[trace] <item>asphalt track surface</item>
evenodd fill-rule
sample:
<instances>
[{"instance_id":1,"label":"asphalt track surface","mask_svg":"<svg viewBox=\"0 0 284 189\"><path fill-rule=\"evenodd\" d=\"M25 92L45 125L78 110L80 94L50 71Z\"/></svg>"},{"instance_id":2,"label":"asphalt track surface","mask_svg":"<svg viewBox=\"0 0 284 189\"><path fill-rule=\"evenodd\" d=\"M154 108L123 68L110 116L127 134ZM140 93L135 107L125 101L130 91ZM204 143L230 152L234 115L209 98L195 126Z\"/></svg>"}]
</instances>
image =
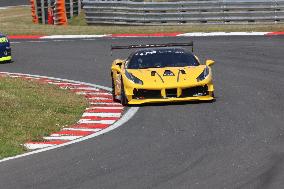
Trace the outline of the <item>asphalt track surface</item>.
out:
<instances>
[{"instance_id":1,"label":"asphalt track surface","mask_svg":"<svg viewBox=\"0 0 284 189\"><path fill-rule=\"evenodd\" d=\"M207 58L212 58L217 62L214 66L215 84L217 100L213 103L191 103L167 105L154 105L142 106L134 117L122 127L99 137L61 148L22 158L0 163L0 188L7 189L29 189L62 188L87 189L91 188L102 189L131 189L135 188L180 189L218 189L222 188L259 189L279 189L284 187L284 81L284 37L245 37L211 37L193 38L195 45L195 52L203 62ZM107 86L111 86L109 75L109 68L113 58L128 55L127 51L115 52L111 58L109 51L111 44L125 44L179 42L185 42L189 38L129 38L127 39L97 39L93 41L80 40L70 41L49 41L44 43L23 41L12 45L15 63L11 64L0 65L0 71L18 72L43 75L76 80Z\"/></svg>"},{"instance_id":2,"label":"asphalt track surface","mask_svg":"<svg viewBox=\"0 0 284 189\"><path fill-rule=\"evenodd\" d=\"M9 6L26 5L30 4L29 3L29 0L0 0L0 7Z\"/></svg>"}]
</instances>

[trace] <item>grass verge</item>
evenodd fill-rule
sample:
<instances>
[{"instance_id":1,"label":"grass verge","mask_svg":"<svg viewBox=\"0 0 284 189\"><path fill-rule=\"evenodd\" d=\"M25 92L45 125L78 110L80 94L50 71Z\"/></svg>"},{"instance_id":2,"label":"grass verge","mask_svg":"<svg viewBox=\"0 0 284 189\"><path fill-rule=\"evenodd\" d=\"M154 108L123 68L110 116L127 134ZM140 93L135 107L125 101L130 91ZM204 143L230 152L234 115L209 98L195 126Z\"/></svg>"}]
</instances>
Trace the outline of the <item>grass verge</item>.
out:
<instances>
[{"instance_id":1,"label":"grass verge","mask_svg":"<svg viewBox=\"0 0 284 189\"><path fill-rule=\"evenodd\" d=\"M0 11L0 32L10 35L19 35L23 34L36 35L45 35L68 34L105 34L128 33L138 33L181 32L216 32L220 31L229 32L245 31L249 32L254 31L263 31L267 32L272 31L284 31L284 24L262 24L228 25L225 24L221 25L208 25L204 24L188 25L166 26L113 26L107 25L87 26L84 20L84 13L78 17L71 20L69 26L57 26L34 24L32 23L31 12L29 7L17 7Z\"/></svg>"},{"instance_id":2,"label":"grass verge","mask_svg":"<svg viewBox=\"0 0 284 189\"><path fill-rule=\"evenodd\" d=\"M87 105L85 98L52 85L41 84L34 81L28 81L20 79L0 77L0 159L22 153L26 151L21 144L31 140L42 140L42 136L46 136L53 132L58 131L63 127L67 125L73 124L78 121Z\"/></svg>"}]
</instances>

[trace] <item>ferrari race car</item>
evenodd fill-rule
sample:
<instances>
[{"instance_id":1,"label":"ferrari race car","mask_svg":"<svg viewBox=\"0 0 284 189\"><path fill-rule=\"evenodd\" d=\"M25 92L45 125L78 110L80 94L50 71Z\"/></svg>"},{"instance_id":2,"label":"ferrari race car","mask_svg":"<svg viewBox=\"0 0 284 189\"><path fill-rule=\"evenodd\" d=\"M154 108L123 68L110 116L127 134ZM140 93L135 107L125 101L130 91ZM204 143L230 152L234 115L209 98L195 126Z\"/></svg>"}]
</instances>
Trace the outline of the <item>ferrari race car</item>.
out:
<instances>
[{"instance_id":1,"label":"ferrari race car","mask_svg":"<svg viewBox=\"0 0 284 189\"><path fill-rule=\"evenodd\" d=\"M7 37L4 35L0 33L0 63L5 62L11 62L12 59L11 54L11 50L10 43Z\"/></svg>"},{"instance_id":2,"label":"ferrari race car","mask_svg":"<svg viewBox=\"0 0 284 189\"><path fill-rule=\"evenodd\" d=\"M193 42L188 43L155 44L141 45L119 46L112 46L112 50L117 49L139 49L134 52L126 59L117 59L113 61L111 68L112 85L113 97L115 101L120 101L123 105L134 104L168 102L189 101L196 101L200 100L205 101L210 101L214 100L214 87L212 81L212 71L211 67L215 62L212 60L206 60L205 65L201 64L198 58L193 53ZM186 46L191 46L192 52L184 48Z\"/></svg>"}]
</instances>

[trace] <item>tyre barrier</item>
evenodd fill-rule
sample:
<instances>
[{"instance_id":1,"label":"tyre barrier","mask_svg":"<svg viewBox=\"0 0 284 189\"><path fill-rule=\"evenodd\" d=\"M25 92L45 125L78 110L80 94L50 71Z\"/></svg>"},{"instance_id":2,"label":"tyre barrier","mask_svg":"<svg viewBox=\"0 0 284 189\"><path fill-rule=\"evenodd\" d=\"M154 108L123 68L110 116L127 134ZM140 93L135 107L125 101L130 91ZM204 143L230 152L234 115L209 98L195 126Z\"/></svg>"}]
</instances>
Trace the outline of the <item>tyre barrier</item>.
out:
<instances>
[{"instance_id":1,"label":"tyre barrier","mask_svg":"<svg viewBox=\"0 0 284 189\"><path fill-rule=\"evenodd\" d=\"M31 6L32 18L33 18L32 22L33 20L33 23L37 24L38 22L38 17L36 11L35 0L30 0Z\"/></svg>"},{"instance_id":2,"label":"tyre barrier","mask_svg":"<svg viewBox=\"0 0 284 189\"><path fill-rule=\"evenodd\" d=\"M67 25L67 17L65 4L65 0L57 0L54 5L55 5L54 12L55 12L54 15L54 24L57 25Z\"/></svg>"},{"instance_id":3,"label":"tyre barrier","mask_svg":"<svg viewBox=\"0 0 284 189\"><path fill-rule=\"evenodd\" d=\"M35 23L46 24L63 25L67 25L68 23L68 19L70 19L80 14L81 10L81 0L30 0L30 4L31 4L33 22Z\"/></svg>"}]
</instances>

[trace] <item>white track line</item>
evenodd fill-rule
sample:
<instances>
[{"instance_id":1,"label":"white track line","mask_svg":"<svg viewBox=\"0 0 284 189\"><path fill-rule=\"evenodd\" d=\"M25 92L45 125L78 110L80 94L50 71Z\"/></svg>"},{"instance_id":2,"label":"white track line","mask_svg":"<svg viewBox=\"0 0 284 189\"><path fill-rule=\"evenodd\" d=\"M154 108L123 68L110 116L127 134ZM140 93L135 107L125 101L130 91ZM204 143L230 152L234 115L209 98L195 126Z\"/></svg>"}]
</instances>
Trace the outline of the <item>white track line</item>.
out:
<instances>
[{"instance_id":1,"label":"white track line","mask_svg":"<svg viewBox=\"0 0 284 189\"><path fill-rule=\"evenodd\" d=\"M122 105L119 103L114 103L116 102L111 103L105 102L90 102L91 105Z\"/></svg>"},{"instance_id":2,"label":"white track line","mask_svg":"<svg viewBox=\"0 0 284 189\"><path fill-rule=\"evenodd\" d=\"M10 75L9 77L14 78L19 78L23 76L20 76Z\"/></svg>"},{"instance_id":3,"label":"white track line","mask_svg":"<svg viewBox=\"0 0 284 189\"><path fill-rule=\"evenodd\" d=\"M93 128L95 129L81 128L77 127L75 128L64 128L61 130L75 131L84 131L97 132L103 130L101 129Z\"/></svg>"},{"instance_id":4,"label":"white track line","mask_svg":"<svg viewBox=\"0 0 284 189\"><path fill-rule=\"evenodd\" d=\"M116 122L116 120L97 120L85 119L81 119L77 122L80 124L112 124Z\"/></svg>"},{"instance_id":5,"label":"white track line","mask_svg":"<svg viewBox=\"0 0 284 189\"><path fill-rule=\"evenodd\" d=\"M28 77L23 76L25 77L22 78L28 79L39 80L41 78Z\"/></svg>"},{"instance_id":6,"label":"white track line","mask_svg":"<svg viewBox=\"0 0 284 189\"><path fill-rule=\"evenodd\" d=\"M84 136L80 136L66 135L55 135L53 136L43 137L43 139L48 140L74 140L82 137Z\"/></svg>"},{"instance_id":7,"label":"white track line","mask_svg":"<svg viewBox=\"0 0 284 189\"><path fill-rule=\"evenodd\" d=\"M97 88L99 88L109 91L113 90L109 87L107 87L99 85L83 82L81 82L73 80L64 79L53 77L44 76L36 75L27 74L17 73L4 72L0 72L1 73L9 75L9 77L35 77L35 79L45 79L61 81L66 82L75 83L91 86ZM17 76L15 75L16 73L17 75ZM107 94L109 94L108 92Z\"/></svg>"},{"instance_id":8,"label":"white track line","mask_svg":"<svg viewBox=\"0 0 284 189\"><path fill-rule=\"evenodd\" d=\"M25 147L31 150L39 149L44 148L55 146L57 144L37 144L27 143L23 145L25 146Z\"/></svg>"},{"instance_id":9,"label":"white track line","mask_svg":"<svg viewBox=\"0 0 284 189\"><path fill-rule=\"evenodd\" d=\"M103 95L107 96L111 96L113 95L109 93L99 92L91 92L87 94L90 95L96 95L101 96L99 95L105 96Z\"/></svg>"},{"instance_id":10,"label":"white track line","mask_svg":"<svg viewBox=\"0 0 284 189\"><path fill-rule=\"evenodd\" d=\"M121 113L83 113L82 117L92 116L99 117L115 117L119 118L121 115Z\"/></svg>"},{"instance_id":11,"label":"white track line","mask_svg":"<svg viewBox=\"0 0 284 189\"><path fill-rule=\"evenodd\" d=\"M75 39L73 38L80 39L96 38L98 38L105 37L109 35L53 35L51 36L44 36L39 39Z\"/></svg>"},{"instance_id":12,"label":"white track line","mask_svg":"<svg viewBox=\"0 0 284 189\"><path fill-rule=\"evenodd\" d=\"M102 93L98 92L89 92L79 91L81 92L76 92L76 94L83 95L100 95L98 94L105 95L110 95L112 94L106 93L100 92Z\"/></svg>"},{"instance_id":13,"label":"white track line","mask_svg":"<svg viewBox=\"0 0 284 189\"><path fill-rule=\"evenodd\" d=\"M94 97L90 98L87 99L91 100L109 100L111 98L103 97Z\"/></svg>"},{"instance_id":14,"label":"white track line","mask_svg":"<svg viewBox=\"0 0 284 189\"><path fill-rule=\"evenodd\" d=\"M59 148L65 146L83 141L106 133L115 129L121 126L132 118L139 109L138 107L131 107L123 116L123 117L114 124L109 127L98 132L72 141L57 145L49 147L42 149L36 150L31 152L16 156L7 158L0 160L0 163L10 160L16 159L39 153L42 152L51 150Z\"/></svg>"},{"instance_id":15,"label":"white track line","mask_svg":"<svg viewBox=\"0 0 284 189\"><path fill-rule=\"evenodd\" d=\"M85 140L93 138L111 131L121 126L132 118L139 109L138 107L130 107L125 114L123 114L121 118L112 125L102 130L90 135L83 137L79 138L75 140L54 146L49 147L42 149L37 150L23 154L12 157L5 158L1 160L0 159L0 163L15 159L16 159L28 156L42 152L43 152L55 149L65 146L80 142ZM72 82L77 83L84 84L95 87L110 91L111 91L111 88L93 84L71 80L57 78L44 76L34 75L28 75L30 76L42 78L46 78L68 82ZM4 72L0 72L3 73L7 74L11 74L13 73ZM18 74L20 73L15 73Z\"/></svg>"},{"instance_id":16,"label":"white track line","mask_svg":"<svg viewBox=\"0 0 284 189\"><path fill-rule=\"evenodd\" d=\"M113 106L115 107L109 106L100 106L102 107L98 106L94 106L96 107L92 107L86 108L86 110L90 110L103 109L107 110L116 109L122 109L125 107L120 106L122 107L116 106L117 107Z\"/></svg>"},{"instance_id":17,"label":"white track line","mask_svg":"<svg viewBox=\"0 0 284 189\"><path fill-rule=\"evenodd\" d=\"M76 87L75 89L79 91L79 90L83 90L84 92L84 90L91 91L99 91L99 89L91 87Z\"/></svg>"},{"instance_id":18,"label":"white track line","mask_svg":"<svg viewBox=\"0 0 284 189\"><path fill-rule=\"evenodd\" d=\"M199 32L201 33L195 32L197 33L185 33L177 35L177 36L194 37L198 37L215 36L262 36L268 33L266 32L207 32L209 33Z\"/></svg>"},{"instance_id":19,"label":"white track line","mask_svg":"<svg viewBox=\"0 0 284 189\"><path fill-rule=\"evenodd\" d=\"M62 82L54 82L50 81L52 82L48 82L49 84L60 85L74 86L79 86L83 84L80 84L76 83Z\"/></svg>"}]
</instances>

